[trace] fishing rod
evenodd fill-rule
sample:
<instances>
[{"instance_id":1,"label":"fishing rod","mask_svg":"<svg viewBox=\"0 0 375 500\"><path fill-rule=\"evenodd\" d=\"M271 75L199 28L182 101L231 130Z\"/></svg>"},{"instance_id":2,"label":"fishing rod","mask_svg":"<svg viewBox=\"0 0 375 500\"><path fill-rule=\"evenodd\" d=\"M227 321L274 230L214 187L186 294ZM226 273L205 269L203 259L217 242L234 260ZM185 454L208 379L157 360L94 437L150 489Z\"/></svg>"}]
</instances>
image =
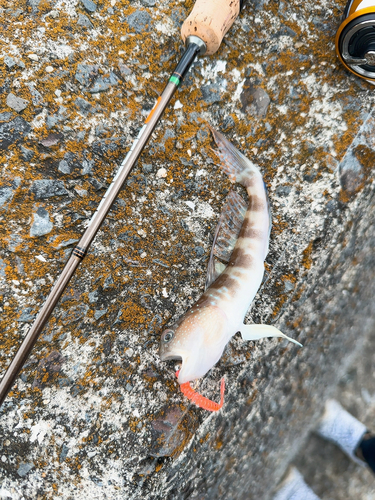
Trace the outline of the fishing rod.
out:
<instances>
[{"instance_id":1,"label":"fishing rod","mask_svg":"<svg viewBox=\"0 0 375 500\"><path fill-rule=\"evenodd\" d=\"M181 30L181 35L186 47L184 52L162 93L147 118L132 146L119 168L114 178L89 223L87 228L71 255L30 329L26 335L2 379L0 385L0 406L12 387L18 374L24 365L33 347L70 280L85 256L100 227L121 189L130 171L140 156L160 118L183 79L198 55L212 55L217 51L223 38L239 14L246 0L197 0L191 12L183 24Z\"/></svg>"}]
</instances>

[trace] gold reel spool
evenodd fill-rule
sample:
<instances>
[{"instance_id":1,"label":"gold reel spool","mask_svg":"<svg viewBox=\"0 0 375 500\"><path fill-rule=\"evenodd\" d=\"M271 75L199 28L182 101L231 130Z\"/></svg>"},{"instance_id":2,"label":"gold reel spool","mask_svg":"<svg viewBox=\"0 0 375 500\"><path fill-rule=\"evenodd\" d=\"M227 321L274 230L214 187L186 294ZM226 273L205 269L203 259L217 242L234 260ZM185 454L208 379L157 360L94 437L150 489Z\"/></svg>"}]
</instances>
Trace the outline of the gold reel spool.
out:
<instances>
[{"instance_id":1,"label":"gold reel spool","mask_svg":"<svg viewBox=\"0 0 375 500\"><path fill-rule=\"evenodd\" d=\"M356 75L374 84L375 84L375 0L349 0L345 8L343 16L343 20L336 34L336 51L341 61L347 69Z\"/></svg>"}]
</instances>

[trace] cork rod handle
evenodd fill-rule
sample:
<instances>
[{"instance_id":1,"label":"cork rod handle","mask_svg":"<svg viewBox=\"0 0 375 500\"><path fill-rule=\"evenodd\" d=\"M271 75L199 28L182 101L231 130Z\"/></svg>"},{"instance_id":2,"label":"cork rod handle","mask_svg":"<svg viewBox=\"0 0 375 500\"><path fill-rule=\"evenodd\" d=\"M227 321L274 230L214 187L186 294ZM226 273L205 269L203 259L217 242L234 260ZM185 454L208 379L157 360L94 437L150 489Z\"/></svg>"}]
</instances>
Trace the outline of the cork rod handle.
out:
<instances>
[{"instance_id":1,"label":"cork rod handle","mask_svg":"<svg viewBox=\"0 0 375 500\"><path fill-rule=\"evenodd\" d=\"M217 51L223 38L237 17L240 11L241 0L197 0L190 14L182 25L181 34L184 43L189 36L196 36L205 42L207 48L206 55L212 55Z\"/></svg>"}]
</instances>

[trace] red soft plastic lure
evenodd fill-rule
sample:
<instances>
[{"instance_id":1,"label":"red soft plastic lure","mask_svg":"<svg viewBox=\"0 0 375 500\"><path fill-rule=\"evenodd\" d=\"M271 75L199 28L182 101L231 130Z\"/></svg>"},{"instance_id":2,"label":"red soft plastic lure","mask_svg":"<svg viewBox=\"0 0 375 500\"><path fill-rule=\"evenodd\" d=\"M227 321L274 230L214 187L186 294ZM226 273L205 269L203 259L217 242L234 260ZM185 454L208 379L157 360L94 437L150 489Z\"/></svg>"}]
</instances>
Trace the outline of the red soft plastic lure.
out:
<instances>
[{"instance_id":1,"label":"red soft plastic lure","mask_svg":"<svg viewBox=\"0 0 375 500\"><path fill-rule=\"evenodd\" d=\"M196 405L201 408L212 412L217 411L222 408L224 401L225 381L222 377L220 391L221 396L220 403L215 403L217 402L212 401L198 393L191 387L190 382L185 383L180 385L181 390L184 395ZM177 378L179 374L179 369L176 373Z\"/></svg>"}]
</instances>

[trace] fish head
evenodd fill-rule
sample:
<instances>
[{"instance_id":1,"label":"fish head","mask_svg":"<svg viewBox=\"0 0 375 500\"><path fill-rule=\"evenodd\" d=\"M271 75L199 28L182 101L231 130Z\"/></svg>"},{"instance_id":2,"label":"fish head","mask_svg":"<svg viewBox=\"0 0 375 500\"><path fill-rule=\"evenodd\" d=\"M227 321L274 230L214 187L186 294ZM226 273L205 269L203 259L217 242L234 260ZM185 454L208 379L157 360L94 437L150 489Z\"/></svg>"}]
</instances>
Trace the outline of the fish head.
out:
<instances>
[{"instance_id":1,"label":"fish head","mask_svg":"<svg viewBox=\"0 0 375 500\"><path fill-rule=\"evenodd\" d=\"M220 358L228 340L226 333L227 319L225 314L218 306L209 306L201 308L191 309L178 321L162 332L159 353L162 361L173 360L177 360L182 361L182 366L179 373L178 382L181 384L197 379L205 375L214 365Z\"/></svg>"}]
</instances>

